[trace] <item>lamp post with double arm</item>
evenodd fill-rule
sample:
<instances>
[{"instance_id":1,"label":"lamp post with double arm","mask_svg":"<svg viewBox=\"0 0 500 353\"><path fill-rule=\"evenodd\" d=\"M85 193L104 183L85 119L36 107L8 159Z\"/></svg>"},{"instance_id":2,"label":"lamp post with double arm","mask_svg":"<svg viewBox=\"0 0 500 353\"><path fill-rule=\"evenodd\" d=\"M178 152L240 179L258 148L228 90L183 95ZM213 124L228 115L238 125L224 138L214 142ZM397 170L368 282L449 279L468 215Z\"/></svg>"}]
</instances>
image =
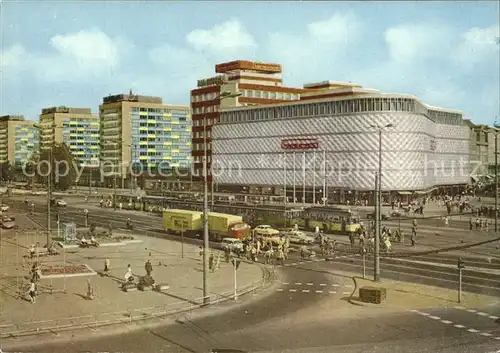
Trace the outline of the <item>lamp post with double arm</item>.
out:
<instances>
[{"instance_id":1,"label":"lamp post with double arm","mask_svg":"<svg viewBox=\"0 0 500 353\"><path fill-rule=\"evenodd\" d=\"M375 125L370 125L370 128L377 130L378 134L378 171L376 174L376 178L375 193L376 197L375 204L375 228L374 271L374 281L380 281L380 253L381 219L381 215L382 199L381 195L382 165L382 134L385 129L394 127L394 124L387 124L383 126Z\"/></svg>"},{"instance_id":2,"label":"lamp post with double arm","mask_svg":"<svg viewBox=\"0 0 500 353\"><path fill-rule=\"evenodd\" d=\"M205 305L209 302L208 278L209 268L208 264L209 254L209 245L208 212L208 181L207 158L207 120L205 115L204 120L204 144L203 167L204 191L203 224L203 241L204 245L203 250L203 301ZM224 99L237 97L242 94L239 92L224 91L219 94L215 99L223 100ZM213 172L211 175L212 207L214 203L213 196ZM210 170L212 171L212 162Z\"/></svg>"}]
</instances>

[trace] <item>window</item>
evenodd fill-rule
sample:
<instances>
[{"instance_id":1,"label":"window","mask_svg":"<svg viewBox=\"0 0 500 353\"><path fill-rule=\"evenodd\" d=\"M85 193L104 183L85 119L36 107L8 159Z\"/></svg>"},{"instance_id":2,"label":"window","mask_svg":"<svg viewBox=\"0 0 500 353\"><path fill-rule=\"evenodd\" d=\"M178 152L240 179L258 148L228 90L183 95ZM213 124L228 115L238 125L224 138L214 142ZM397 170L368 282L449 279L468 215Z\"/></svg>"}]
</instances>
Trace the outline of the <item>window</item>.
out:
<instances>
[{"instance_id":1,"label":"window","mask_svg":"<svg viewBox=\"0 0 500 353\"><path fill-rule=\"evenodd\" d=\"M277 92L276 94L276 98L282 100L283 100L284 96L282 92Z\"/></svg>"},{"instance_id":2,"label":"window","mask_svg":"<svg viewBox=\"0 0 500 353\"><path fill-rule=\"evenodd\" d=\"M265 91L261 92L263 93L263 98L268 99L269 99L269 92Z\"/></svg>"},{"instance_id":3,"label":"window","mask_svg":"<svg viewBox=\"0 0 500 353\"><path fill-rule=\"evenodd\" d=\"M277 97L276 92L271 92L270 95L271 100L272 99L276 99Z\"/></svg>"},{"instance_id":4,"label":"window","mask_svg":"<svg viewBox=\"0 0 500 353\"><path fill-rule=\"evenodd\" d=\"M254 91L255 95L254 93L255 98L262 98L262 91Z\"/></svg>"}]
</instances>

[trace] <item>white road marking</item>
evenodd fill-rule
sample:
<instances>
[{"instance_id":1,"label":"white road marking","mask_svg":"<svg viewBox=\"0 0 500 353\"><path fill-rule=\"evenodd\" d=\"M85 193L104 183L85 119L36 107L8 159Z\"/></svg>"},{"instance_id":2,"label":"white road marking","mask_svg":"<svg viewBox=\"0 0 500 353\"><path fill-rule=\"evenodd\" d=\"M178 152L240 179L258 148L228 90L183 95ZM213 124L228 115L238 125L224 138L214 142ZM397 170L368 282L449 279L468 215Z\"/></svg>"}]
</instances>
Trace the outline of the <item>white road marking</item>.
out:
<instances>
[{"instance_id":1,"label":"white road marking","mask_svg":"<svg viewBox=\"0 0 500 353\"><path fill-rule=\"evenodd\" d=\"M307 293L311 292L309 291L311 290L302 290L302 292Z\"/></svg>"},{"instance_id":2,"label":"white road marking","mask_svg":"<svg viewBox=\"0 0 500 353\"><path fill-rule=\"evenodd\" d=\"M447 324L452 324L452 321L446 320L441 320L442 323Z\"/></svg>"},{"instance_id":3,"label":"white road marking","mask_svg":"<svg viewBox=\"0 0 500 353\"><path fill-rule=\"evenodd\" d=\"M317 290L314 292L319 293L323 293L323 291L321 290Z\"/></svg>"},{"instance_id":4,"label":"white road marking","mask_svg":"<svg viewBox=\"0 0 500 353\"><path fill-rule=\"evenodd\" d=\"M480 335L487 337L489 337L493 335L491 333L483 332L484 333L480 333Z\"/></svg>"},{"instance_id":5,"label":"white road marking","mask_svg":"<svg viewBox=\"0 0 500 353\"><path fill-rule=\"evenodd\" d=\"M302 285L302 283L298 282L296 282L295 285Z\"/></svg>"},{"instance_id":6,"label":"white road marking","mask_svg":"<svg viewBox=\"0 0 500 353\"><path fill-rule=\"evenodd\" d=\"M278 289L275 290L277 291L283 291L283 289L282 288L278 288Z\"/></svg>"},{"instance_id":7,"label":"white road marking","mask_svg":"<svg viewBox=\"0 0 500 353\"><path fill-rule=\"evenodd\" d=\"M465 328L465 326L463 325L457 324L455 325L454 326L454 327L459 328Z\"/></svg>"},{"instance_id":8,"label":"white road marking","mask_svg":"<svg viewBox=\"0 0 500 353\"><path fill-rule=\"evenodd\" d=\"M350 292L344 292L341 294L345 295L349 295L352 293Z\"/></svg>"},{"instance_id":9,"label":"white road marking","mask_svg":"<svg viewBox=\"0 0 500 353\"><path fill-rule=\"evenodd\" d=\"M478 311L473 309L468 309L467 311L471 313L475 313Z\"/></svg>"},{"instance_id":10,"label":"white road marking","mask_svg":"<svg viewBox=\"0 0 500 353\"><path fill-rule=\"evenodd\" d=\"M500 340L500 337L496 337L493 339L497 340Z\"/></svg>"},{"instance_id":11,"label":"white road marking","mask_svg":"<svg viewBox=\"0 0 500 353\"><path fill-rule=\"evenodd\" d=\"M465 310L467 308L460 306L455 306L455 309L461 310Z\"/></svg>"},{"instance_id":12,"label":"white road marking","mask_svg":"<svg viewBox=\"0 0 500 353\"><path fill-rule=\"evenodd\" d=\"M350 284L346 284L345 287L348 288L352 288L352 285Z\"/></svg>"},{"instance_id":13,"label":"white road marking","mask_svg":"<svg viewBox=\"0 0 500 353\"><path fill-rule=\"evenodd\" d=\"M290 289L289 292L295 292L298 290L294 289Z\"/></svg>"},{"instance_id":14,"label":"white road marking","mask_svg":"<svg viewBox=\"0 0 500 353\"><path fill-rule=\"evenodd\" d=\"M292 267L293 266L297 265L297 263L291 263Z\"/></svg>"},{"instance_id":15,"label":"white road marking","mask_svg":"<svg viewBox=\"0 0 500 353\"><path fill-rule=\"evenodd\" d=\"M334 291L329 291L330 294L335 294L338 292Z\"/></svg>"},{"instance_id":16,"label":"white road marking","mask_svg":"<svg viewBox=\"0 0 500 353\"><path fill-rule=\"evenodd\" d=\"M313 286L313 283L306 283L306 285L311 286Z\"/></svg>"},{"instance_id":17,"label":"white road marking","mask_svg":"<svg viewBox=\"0 0 500 353\"><path fill-rule=\"evenodd\" d=\"M431 314L423 312L420 312L421 315L426 316L430 316Z\"/></svg>"},{"instance_id":18,"label":"white road marking","mask_svg":"<svg viewBox=\"0 0 500 353\"><path fill-rule=\"evenodd\" d=\"M478 333L479 331L475 329L471 329L473 328L469 329L466 331L473 333Z\"/></svg>"},{"instance_id":19,"label":"white road marking","mask_svg":"<svg viewBox=\"0 0 500 353\"><path fill-rule=\"evenodd\" d=\"M484 317L485 316L489 316L489 314L484 312L478 312L477 314Z\"/></svg>"},{"instance_id":20,"label":"white road marking","mask_svg":"<svg viewBox=\"0 0 500 353\"><path fill-rule=\"evenodd\" d=\"M320 286L327 286L327 284L321 283Z\"/></svg>"},{"instance_id":21,"label":"white road marking","mask_svg":"<svg viewBox=\"0 0 500 353\"><path fill-rule=\"evenodd\" d=\"M491 315L492 316L489 316L490 319L495 320L499 319L499 317Z\"/></svg>"},{"instance_id":22,"label":"white road marking","mask_svg":"<svg viewBox=\"0 0 500 353\"><path fill-rule=\"evenodd\" d=\"M339 287L339 285L337 284L332 284L333 287Z\"/></svg>"},{"instance_id":23,"label":"white road marking","mask_svg":"<svg viewBox=\"0 0 500 353\"><path fill-rule=\"evenodd\" d=\"M284 282L281 284L285 285L289 285L291 283L287 282Z\"/></svg>"},{"instance_id":24,"label":"white road marking","mask_svg":"<svg viewBox=\"0 0 500 353\"><path fill-rule=\"evenodd\" d=\"M419 313L419 311L415 309L411 309L409 310L410 312Z\"/></svg>"},{"instance_id":25,"label":"white road marking","mask_svg":"<svg viewBox=\"0 0 500 353\"><path fill-rule=\"evenodd\" d=\"M429 316L429 318L436 320L441 320L441 317L435 316Z\"/></svg>"}]
</instances>

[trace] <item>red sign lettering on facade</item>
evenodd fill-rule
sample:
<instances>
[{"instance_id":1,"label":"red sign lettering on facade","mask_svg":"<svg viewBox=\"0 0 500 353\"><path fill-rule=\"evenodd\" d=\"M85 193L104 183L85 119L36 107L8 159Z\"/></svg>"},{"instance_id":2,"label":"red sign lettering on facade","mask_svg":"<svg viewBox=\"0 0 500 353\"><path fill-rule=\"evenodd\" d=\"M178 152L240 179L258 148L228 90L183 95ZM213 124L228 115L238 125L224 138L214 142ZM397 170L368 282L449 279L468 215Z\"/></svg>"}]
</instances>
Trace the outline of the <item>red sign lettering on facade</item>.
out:
<instances>
[{"instance_id":1,"label":"red sign lettering on facade","mask_svg":"<svg viewBox=\"0 0 500 353\"><path fill-rule=\"evenodd\" d=\"M281 144L281 148L287 150L301 150L318 149L319 147L319 143L318 139L314 138L291 138L289 139L282 139Z\"/></svg>"}]
</instances>

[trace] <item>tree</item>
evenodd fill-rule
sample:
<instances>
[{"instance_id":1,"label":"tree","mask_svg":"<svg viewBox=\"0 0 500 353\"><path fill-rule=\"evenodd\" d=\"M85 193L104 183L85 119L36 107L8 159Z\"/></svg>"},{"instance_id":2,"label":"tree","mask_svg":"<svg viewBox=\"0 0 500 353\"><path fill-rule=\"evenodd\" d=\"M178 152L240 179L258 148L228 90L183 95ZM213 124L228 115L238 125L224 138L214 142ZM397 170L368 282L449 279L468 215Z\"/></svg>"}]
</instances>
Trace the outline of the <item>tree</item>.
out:
<instances>
[{"instance_id":1,"label":"tree","mask_svg":"<svg viewBox=\"0 0 500 353\"><path fill-rule=\"evenodd\" d=\"M46 176L48 175L48 167L51 166L51 183L57 189L62 190L66 190L73 185L74 185L77 177L77 170L80 166L65 143L55 143L52 149L45 149L41 151L39 163L42 163L38 169L41 175L41 182L46 184L48 180Z\"/></svg>"},{"instance_id":2,"label":"tree","mask_svg":"<svg viewBox=\"0 0 500 353\"><path fill-rule=\"evenodd\" d=\"M7 162L0 163L0 180L4 181L8 181L12 180L13 174L13 170L11 165L9 161L5 161Z\"/></svg>"}]
</instances>

